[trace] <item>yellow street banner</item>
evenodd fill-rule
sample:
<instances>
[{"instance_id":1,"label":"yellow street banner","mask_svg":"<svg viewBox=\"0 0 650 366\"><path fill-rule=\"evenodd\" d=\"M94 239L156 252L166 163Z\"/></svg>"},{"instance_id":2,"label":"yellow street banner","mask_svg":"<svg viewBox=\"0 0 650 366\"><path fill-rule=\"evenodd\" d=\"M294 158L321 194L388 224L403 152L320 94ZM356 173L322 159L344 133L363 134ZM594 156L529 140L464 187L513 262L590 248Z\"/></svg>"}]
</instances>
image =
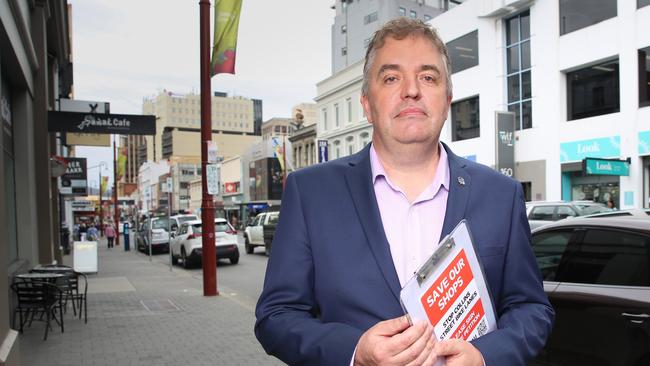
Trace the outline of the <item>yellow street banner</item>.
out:
<instances>
[{"instance_id":1,"label":"yellow street banner","mask_svg":"<svg viewBox=\"0 0 650 366\"><path fill-rule=\"evenodd\" d=\"M102 194L106 192L107 190L108 185L108 181L109 177L107 176L101 176L101 183L100 189Z\"/></svg>"},{"instance_id":2,"label":"yellow street banner","mask_svg":"<svg viewBox=\"0 0 650 366\"><path fill-rule=\"evenodd\" d=\"M126 147L120 147L119 152L117 159L117 180L120 181L122 177L124 177L126 166L127 155L127 151Z\"/></svg>"},{"instance_id":3,"label":"yellow street banner","mask_svg":"<svg viewBox=\"0 0 650 366\"><path fill-rule=\"evenodd\" d=\"M211 76L221 73L226 73L235 74L235 64L237 40L238 28L242 4L242 0L216 0L215 9L215 19L213 49L211 59Z\"/></svg>"}]
</instances>

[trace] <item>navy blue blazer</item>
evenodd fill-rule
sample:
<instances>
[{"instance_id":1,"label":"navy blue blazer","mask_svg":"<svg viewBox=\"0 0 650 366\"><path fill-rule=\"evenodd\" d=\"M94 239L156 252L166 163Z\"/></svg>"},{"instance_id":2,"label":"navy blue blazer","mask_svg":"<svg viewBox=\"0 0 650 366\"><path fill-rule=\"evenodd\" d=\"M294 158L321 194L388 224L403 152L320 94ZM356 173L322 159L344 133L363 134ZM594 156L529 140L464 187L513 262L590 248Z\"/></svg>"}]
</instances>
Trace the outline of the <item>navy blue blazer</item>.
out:
<instances>
[{"instance_id":1,"label":"navy blue blazer","mask_svg":"<svg viewBox=\"0 0 650 366\"><path fill-rule=\"evenodd\" d=\"M283 197L279 224L276 231L263 289L256 308L255 334L266 352L291 365L349 365L354 350L362 333L378 322L404 315L399 299L400 286L384 231L373 187L368 145L355 155L299 170L289 175ZM543 289L540 273L530 246L530 234L521 184L489 168L458 157L446 146L450 171L450 188L442 235L448 234L461 219L467 219L485 272L498 321L498 330L473 341L488 365L523 365L543 347L552 327L554 312Z\"/></svg>"}]
</instances>

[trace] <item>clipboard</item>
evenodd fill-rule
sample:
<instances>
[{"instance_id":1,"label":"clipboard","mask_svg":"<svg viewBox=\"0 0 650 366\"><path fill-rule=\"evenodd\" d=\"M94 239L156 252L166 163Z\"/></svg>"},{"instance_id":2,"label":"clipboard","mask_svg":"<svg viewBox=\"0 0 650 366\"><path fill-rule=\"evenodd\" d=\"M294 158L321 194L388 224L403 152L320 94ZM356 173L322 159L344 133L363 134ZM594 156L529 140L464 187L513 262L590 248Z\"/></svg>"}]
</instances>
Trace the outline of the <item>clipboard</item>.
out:
<instances>
[{"instance_id":1,"label":"clipboard","mask_svg":"<svg viewBox=\"0 0 650 366\"><path fill-rule=\"evenodd\" d=\"M477 257L467 221L463 219L441 242L437 250L425 262L401 290L400 299L403 309L409 316L411 324L423 320L428 321L433 327L437 341L455 338L471 341L496 329L495 313L482 267Z\"/></svg>"}]
</instances>

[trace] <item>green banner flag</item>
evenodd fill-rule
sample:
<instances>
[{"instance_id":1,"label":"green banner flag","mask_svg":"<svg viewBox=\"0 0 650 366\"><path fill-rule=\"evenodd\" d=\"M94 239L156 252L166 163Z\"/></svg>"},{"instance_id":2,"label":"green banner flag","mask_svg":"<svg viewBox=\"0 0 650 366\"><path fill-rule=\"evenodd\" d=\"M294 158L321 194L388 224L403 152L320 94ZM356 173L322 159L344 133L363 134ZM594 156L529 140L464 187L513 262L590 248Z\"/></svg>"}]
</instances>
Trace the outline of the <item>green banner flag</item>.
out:
<instances>
[{"instance_id":1,"label":"green banner flag","mask_svg":"<svg viewBox=\"0 0 650 366\"><path fill-rule=\"evenodd\" d=\"M211 62L211 76L221 73L226 73L235 74L235 65L237 38L238 29L242 0L216 0L215 9L215 21L213 47Z\"/></svg>"}]
</instances>

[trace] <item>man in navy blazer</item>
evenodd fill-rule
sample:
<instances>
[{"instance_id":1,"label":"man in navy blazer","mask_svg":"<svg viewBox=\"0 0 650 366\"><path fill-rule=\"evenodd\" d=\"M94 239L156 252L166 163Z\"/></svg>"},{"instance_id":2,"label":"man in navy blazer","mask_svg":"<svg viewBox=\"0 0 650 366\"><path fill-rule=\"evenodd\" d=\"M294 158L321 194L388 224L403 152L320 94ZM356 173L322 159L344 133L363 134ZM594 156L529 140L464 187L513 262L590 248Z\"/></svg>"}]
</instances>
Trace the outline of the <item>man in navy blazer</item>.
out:
<instances>
[{"instance_id":1,"label":"man in navy blazer","mask_svg":"<svg viewBox=\"0 0 650 366\"><path fill-rule=\"evenodd\" d=\"M438 140L451 102L450 66L445 46L434 31L420 21L401 18L390 22L375 34L367 50L361 102L369 122L373 124L373 141L357 154L294 172L288 178L263 290L256 309L255 334L267 352L292 365L430 365L444 356L447 365L523 365L543 347L552 327L554 313L543 290L542 282L530 245L530 236L521 184L490 169L457 156ZM399 301L400 283L394 250L405 243L386 238L395 223L382 222L382 195L376 194L378 181L384 181L409 204L419 204L418 197L436 181L436 172L443 171L447 178L436 191L446 200L438 233L433 229L429 254L436 250L435 245L463 219L468 221L487 280L499 329L470 342L460 340L436 341L428 324L409 324ZM383 168L381 178L376 175L378 164Z\"/></svg>"}]
</instances>

